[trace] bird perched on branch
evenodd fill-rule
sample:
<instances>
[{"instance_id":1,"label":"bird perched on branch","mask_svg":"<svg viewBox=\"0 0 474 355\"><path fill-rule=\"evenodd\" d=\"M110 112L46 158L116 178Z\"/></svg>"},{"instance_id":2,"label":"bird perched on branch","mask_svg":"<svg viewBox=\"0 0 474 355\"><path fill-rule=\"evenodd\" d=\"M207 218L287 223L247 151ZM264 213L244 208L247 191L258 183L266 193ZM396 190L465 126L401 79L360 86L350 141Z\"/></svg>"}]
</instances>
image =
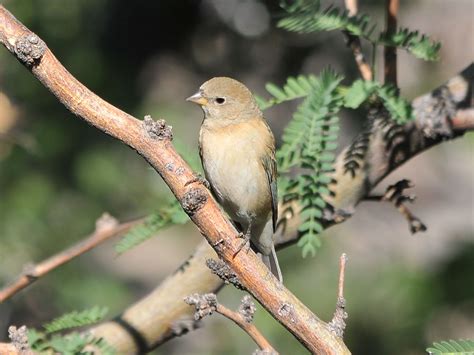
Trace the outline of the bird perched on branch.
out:
<instances>
[{"instance_id":1,"label":"bird perched on branch","mask_svg":"<svg viewBox=\"0 0 474 355\"><path fill-rule=\"evenodd\" d=\"M215 77L204 83L197 93L187 99L201 106L204 112L204 119L200 130L199 143L199 151L206 178L210 184L214 196L230 217L243 236L262 256L263 261L277 278L282 282L282 277L274 248L273 239L278 214L277 209L278 205L276 179L275 143L273 135L249 89L241 83L233 79L225 77Z\"/></svg>"}]
</instances>

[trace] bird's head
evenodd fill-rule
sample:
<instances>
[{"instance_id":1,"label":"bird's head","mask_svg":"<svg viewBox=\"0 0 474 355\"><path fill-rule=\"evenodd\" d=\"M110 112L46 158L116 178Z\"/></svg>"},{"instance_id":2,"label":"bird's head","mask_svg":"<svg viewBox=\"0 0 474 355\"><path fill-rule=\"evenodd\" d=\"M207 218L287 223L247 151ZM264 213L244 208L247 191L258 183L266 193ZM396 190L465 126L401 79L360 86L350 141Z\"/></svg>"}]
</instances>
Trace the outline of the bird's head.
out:
<instances>
[{"instance_id":1,"label":"bird's head","mask_svg":"<svg viewBox=\"0 0 474 355\"><path fill-rule=\"evenodd\" d=\"M201 106L205 114L205 119L234 120L238 120L255 117L255 115L262 115L252 94L248 88L238 81L227 77L216 77L207 81L199 88L198 92L186 99Z\"/></svg>"}]
</instances>

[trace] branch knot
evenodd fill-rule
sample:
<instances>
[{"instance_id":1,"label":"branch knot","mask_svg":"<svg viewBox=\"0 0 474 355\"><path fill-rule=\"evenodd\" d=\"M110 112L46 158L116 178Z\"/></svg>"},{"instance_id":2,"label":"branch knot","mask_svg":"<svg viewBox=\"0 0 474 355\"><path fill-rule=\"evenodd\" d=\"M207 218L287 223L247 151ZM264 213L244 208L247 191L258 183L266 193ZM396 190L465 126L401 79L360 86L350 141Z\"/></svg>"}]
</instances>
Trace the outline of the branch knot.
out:
<instances>
[{"instance_id":1,"label":"branch knot","mask_svg":"<svg viewBox=\"0 0 474 355\"><path fill-rule=\"evenodd\" d=\"M29 355L27 354L32 354L32 353L29 346L28 340L27 329L24 325L19 328L15 326L10 326L8 329L8 334L11 341L14 347L22 354Z\"/></svg>"},{"instance_id":2,"label":"branch knot","mask_svg":"<svg viewBox=\"0 0 474 355\"><path fill-rule=\"evenodd\" d=\"M16 41L14 51L19 60L25 64L31 66L39 63L46 50L46 44L36 35L32 33L28 33L21 37Z\"/></svg>"},{"instance_id":3,"label":"branch knot","mask_svg":"<svg viewBox=\"0 0 474 355\"><path fill-rule=\"evenodd\" d=\"M245 295L242 299L238 311L242 316L247 323L251 323L253 320L254 315L256 310L256 307L252 299L249 295Z\"/></svg>"},{"instance_id":4,"label":"branch knot","mask_svg":"<svg viewBox=\"0 0 474 355\"><path fill-rule=\"evenodd\" d=\"M146 115L143 120L143 124L146 131L151 138L161 140L172 140L173 138L172 130L172 126L166 125L166 121L162 119L155 121L153 119L150 115Z\"/></svg>"},{"instance_id":5,"label":"branch knot","mask_svg":"<svg viewBox=\"0 0 474 355\"><path fill-rule=\"evenodd\" d=\"M197 211L203 207L207 200L207 193L203 189L197 188L192 188L184 194L183 198L181 199L181 203L183 208L186 213L190 216L194 215Z\"/></svg>"},{"instance_id":6,"label":"branch knot","mask_svg":"<svg viewBox=\"0 0 474 355\"><path fill-rule=\"evenodd\" d=\"M237 288L243 290L244 288L234 271L224 262L220 260L208 259L207 258L206 263L207 267L211 270L211 272L219 277L223 280L225 284L229 284L229 283L233 284Z\"/></svg>"},{"instance_id":7,"label":"branch knot","mask_svg":"<svg viewBox=\"0 0 474 355\"><path fill-rule=\"evenodd\" d=\"M184 300L187 304L195 306L196 311L193 318L197 321L207 316L212 314L216 310L217 306L217 298L214 293L210 293L202 295L196 293L192 295L185 297Z\"/></svg>"}]
</instances>

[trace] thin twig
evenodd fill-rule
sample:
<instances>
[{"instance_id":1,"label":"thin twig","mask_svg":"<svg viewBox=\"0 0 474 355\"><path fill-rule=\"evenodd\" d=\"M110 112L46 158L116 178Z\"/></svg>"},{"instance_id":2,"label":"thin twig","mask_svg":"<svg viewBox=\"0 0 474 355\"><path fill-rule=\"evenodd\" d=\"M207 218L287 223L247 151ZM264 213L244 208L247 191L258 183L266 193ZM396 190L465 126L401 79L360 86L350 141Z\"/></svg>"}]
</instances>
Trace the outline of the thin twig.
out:
<instances>
[{"instance_id":1,"label":"thin twig","mask_svg":"<svg viewBox=\"0 0 474 355\"><path fill-rule=\"evenodd\" d=\"M53 270L103 243L111 238L124 233L134 226L143 221L143 219L136 220L120 224L113 218L109 215L105 214L96 222L96 228L94 232L76 244L65 250L35 265L31 265L27 266L24 272L13 282L0 290L0 304L14 295L18 292Z\"/></svg>"},{"instance_id":2,"label":"thin twig","mask_svg":"<svg viewBox=\"0 0 474 355\"><path fill-rule=\"evenodd\" d=\"M278 354L268 341L261 333L253 323L247 322L241 314L237 312L235 312L220 304L217 304L216 311L234 322L252 338L262 351L264 350L273 354Z\"/></svg>"},{"instance_id":3,"label":"thin twig","mask_svg":"<svg viewBox=\"0 0 474 355\"><path fill-rule=\"evenodd\" d=\"M345 269L346 263L348 258L346 253L343 253L340 258L340 269L338 287L338 298L343 300L344 296L344 291L345 273Z\"/></svg>"},{"instance_id":4,"label":"thin twig","mask_svg":"<svg viewBox=\"0 0 474 355\"><path fill-rule=\"evenodd\" d=\"M344 289L345 271L345 267L347 260L347 256L344 252L340 258L339 270L338 295L335 312L333 317L331 321L328 325L329 329L338 336L342 338L346 327L346 323L345 321L348 317L346 310L345 312L346 301L344 297Z\"/></svg>"},{"instance_id":5,"label":"thin twig","mask_svg":"<svg viewBox=\"0 0 474 355\"><path fill-rule=\"evenodd\" d=\"M397 87L397 48L390 46L384 46L384 72L385 84L392 84ZM397 17L399 6L399 0L386 0L386 27L385 32L388 37L392 35L396 32L397 24Z\"/></svg>"},{"instance_id":6,"label":"thin twig","mask_svg":"<svg viewBox=\"0 0 474 355\"><path fill-rule=\"evenodd\" d=\"M406 202L412 202L417 198L413 195L408 196L404 194L404 190L413 187L413 185L410 181L406 179L402 179L396 183L387 187L386 192L382 195L371 195L366 197L365 200L370 201L386 201L392 203L407 221L409 225L410 230L412 234L422 231L426 231L427 227L419 218L414 215L406 205Z\"/></svg>"},{"instance_id":7,"label":"thin twig","mask_svg":"<svg viewBox=\"0 0 474 355\"><path fill-rule=\"evenodd\" d=\"M269 354L278 354L265 337L260 332L252 322L254 313L256 308L252 301L250 296L244 296L238 312L233 311L224 306L217 301L217 296L213 293L199 295L198 293L185 297L184 301L190 305L194 305L195 307L194 319L198 321L216 312L231 320L249 335L259 347L262 350Z\"/></svg>"},{"instance_id":8,"label":"thin twig","mask_svg":"<svg viewBox=\"0 0 474 355\"><path fill-rule=\"evenodd\" d=\"M360 38L354 35L347 31L343 31L346 38L347 44L351 49L353 53L354 57L360 73L363 79L367 81L372 80L373 76L372 70L369 64L368 64L362 51ZM347 10L350 17L356 16L358 11L358 0L345 0L345 5Z\"/></svg>"}]
</instances>

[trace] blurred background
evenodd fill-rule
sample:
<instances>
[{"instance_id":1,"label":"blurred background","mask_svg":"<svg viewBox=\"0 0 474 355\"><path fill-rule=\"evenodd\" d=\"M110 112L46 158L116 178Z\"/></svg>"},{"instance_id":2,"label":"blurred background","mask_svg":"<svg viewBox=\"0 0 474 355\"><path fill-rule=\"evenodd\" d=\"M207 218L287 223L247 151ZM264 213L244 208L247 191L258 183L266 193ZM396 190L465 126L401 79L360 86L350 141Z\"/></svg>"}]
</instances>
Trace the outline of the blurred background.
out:
<instances>
[{"instance_id":1,"label":"blurred background","mask_svg":"<svg viewBox=\"0 0 474 355\"><path fill-rule=\"evenodd\" d=\"M155 118L165 118L173 127L176 145L192 160L197 160L197 136L203 113L185 100L208 78L220 75L232 76L247 84L254 92L263 95L266 81L282 84L288 75L317 73L329 65L345 76L347 83L359 76L352 56L339 32L300 36L274 29L280 12L277 1L239 0L126 1L122 0L0 0L22 22L39 35L72 74L104 99L139 118L149 113ZM429 226L427 232L412 236L404 219L390 204L362 203L352 219L323 233L323 245L316 257L303 259L297 245L287 248L279 253L286 285L323 320L330 320L336 304L338 258L343 251L349 255L346 277L346 294L349 316L345 339L353 354L423 354L426 347L436 340L467 338L474 335L474 134L440 145L417 157L383 181L378 191L401 178L412 179L417 200L412 210ZM123 221L152 213L171 195L159 176L135 152L74 117L40 83L4 49L0 49L0 288L15 277L28 263L37 262L78 241L93 230L96 219L105 211ZM62 313L98 305L109 306L111 317L152 290L190 254L201 237L191 223L164 232L118 258L114 250L116 239L56 270L0 306L0 340L6 340L9 324L36 327ZM422 31L443 44L439 63L426 63L399 51L399 82L403 96L410 99L431 90L467 66L474 59L473 32L474 1L415 0L401 2L399 25ZM230 322L217 315L205 320L204 327L155 350L153 354L250 354L256 347L247 335ZM306 350L260 307L256 316L257 325L281 354L306 354ZM265 112L278 140L295 106L288 103ZM360 130L364 112L343 112L342 147ZM382 1L360 1L361 11L369 14L383 27ZM236 308L243 294L228 286L218 295L222 304ZM380 52L376 72L381 73Z\"/></svg>"}]
</instances>

